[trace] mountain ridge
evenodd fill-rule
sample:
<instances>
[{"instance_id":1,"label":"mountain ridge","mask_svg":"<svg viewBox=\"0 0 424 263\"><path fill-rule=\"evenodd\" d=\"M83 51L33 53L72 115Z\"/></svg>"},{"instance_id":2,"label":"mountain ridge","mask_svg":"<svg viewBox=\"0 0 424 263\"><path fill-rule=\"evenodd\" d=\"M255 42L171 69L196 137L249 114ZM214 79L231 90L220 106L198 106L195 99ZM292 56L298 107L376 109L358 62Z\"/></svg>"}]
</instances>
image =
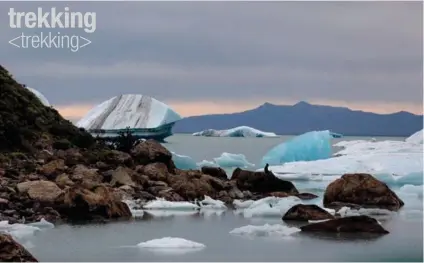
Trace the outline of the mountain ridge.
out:
<instances>
[{"instance_id":1,"label":"mountain ridge","mask_svg":"<svg viewBox=\"0 0 424 263\"><path fill-rule=\"evenodd\" d=\"M218 129L220 130L233 128L239 126L248 126L268 132L274 132L281 135L294 135L299 134L313 130L329 130L349 136L395 136L406 137L423 128L423 115L417 115L409 112L403 111L387 114L382 114L349 109L348 107L337 107L326 105L319 105L311 104L305 101L301 101L292 105L278 105L266 102L252 109L234 113L216 114L203 115L187 117L177 122L173 129L174 133L192 133L207 129Z\"/></svg>"}]
</instances>

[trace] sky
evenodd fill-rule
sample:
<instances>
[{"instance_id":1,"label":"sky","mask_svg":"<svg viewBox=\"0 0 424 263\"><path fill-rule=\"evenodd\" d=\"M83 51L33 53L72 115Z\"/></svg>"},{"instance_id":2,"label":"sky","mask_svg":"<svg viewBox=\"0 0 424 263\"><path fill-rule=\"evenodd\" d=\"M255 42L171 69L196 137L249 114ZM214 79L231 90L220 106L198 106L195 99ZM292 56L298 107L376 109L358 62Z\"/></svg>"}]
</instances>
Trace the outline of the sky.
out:
<instances>
[{"instance_id":1,"label":"sky","mask_svg":"<svg viewBox=\"0 0 424 263\"><path fill-rule=\"evenodd\" d=\"M405 111L423 114L423 43L422 2L67 2L1 2L0 38L1 62L19 81L43 93L64 117L78 121L91 107L118 94L135 93L148 95L166 103L183 116L242 111L256 107L266 102L277 104L294 104L299 101L338 106L382 113ZM60 12L67 6L70 11L96 12L96 27L94 33L86 33L83 29L11 28L8 13L11 7L16 11L36 11L39 6L48 11L54 6ZM50 33L54 34L82 36L93 42L74 53L66 48L17 48L7 42L23 34L30 36Z\"/></svg>"}]
</instances>

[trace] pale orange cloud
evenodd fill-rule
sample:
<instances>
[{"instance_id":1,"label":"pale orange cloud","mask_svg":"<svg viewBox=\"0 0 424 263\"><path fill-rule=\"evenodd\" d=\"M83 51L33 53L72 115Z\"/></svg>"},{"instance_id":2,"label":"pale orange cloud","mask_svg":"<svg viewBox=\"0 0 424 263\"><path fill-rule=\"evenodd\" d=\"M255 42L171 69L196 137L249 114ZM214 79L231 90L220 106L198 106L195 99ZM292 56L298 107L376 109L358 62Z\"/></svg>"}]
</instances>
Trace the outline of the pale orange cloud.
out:
<instances>
[{"instance_id":1,"label":"pale orange cloud","mask_svg":"<svg viewBox=\"0 0 424 263\"><path fill-rule=\"evenodd\" d=\"M237 102L227 101L203 101L189 102L165 101L170 107L184 117L207 114L217 114L239 112L251 109L259 106L262 102L255 101L250 101ZM418 104L398 103L368 102L367 103L359 102L331 101L329 100L314 100L309 103L315 104L347 107L353 110L359 110L387 114L402 111L408 111L417 114L423 114L423 106ZM79 119L85 115L94 105L88 104L76 104L74 105L59 105L55 107L63 117L74 121ZM272 100L265 100L278 105L293 105L296 101L290 101Z\"/></svg>"}]
</instances>

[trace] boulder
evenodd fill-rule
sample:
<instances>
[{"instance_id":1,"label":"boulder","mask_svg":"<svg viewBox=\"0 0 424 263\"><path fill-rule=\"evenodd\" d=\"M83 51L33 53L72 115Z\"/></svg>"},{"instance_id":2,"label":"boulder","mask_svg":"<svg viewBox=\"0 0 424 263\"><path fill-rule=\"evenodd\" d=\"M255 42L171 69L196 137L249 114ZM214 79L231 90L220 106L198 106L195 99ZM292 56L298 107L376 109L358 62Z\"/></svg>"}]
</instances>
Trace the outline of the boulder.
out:
<instances>
[{"instance_id":1,"label":"boulder","mask_svg":"<svg viewBox=\"0 0 424 263\"><path fill-rule=\"evenodd\" d=\"M353 216L335 219L330 220L328 221L315 223L300 227L301 231L308 232L316 232L339 233L363 233L386 234L390 233L380 225L376 219L363 215L361 216Z\"/></svg>"},{"instance_id":2,"label":"boulder","mask_svg":"<svg viewBox=\"0 0 424 263\"><path fill-rule=\"evenodd\" d=\"M206 194L211 197L214 198L216 194L216 191L210 183L210 181L206 179L200 171L192 170L187 170L185 171L180 171L178 175L172 175L172 174L168 176L168 183L171 188L182 197L186 200L191 200L203 198Z\"/></svg>"},{"instance_id":3,"label":"boulder","mask_svg":"<svg viewBox=\"0 0 424 263\"><path fill-rule=\"evenodd\" d=\"M131 177L129 174L129 173L128 169L121 166L120 166L114 170L112 174L112 178L110 184L113 186L119 186L126 185L134 187L136 186Z\"/></svg>"},{"instance_id":4,"label":"boulder","mask_svg":"<svg viewBox=\"0 0 424 263\"><path fill-rule=\"evenodd\" d=\"M39 173L48 177L49 178L54 178L58 175L65 171L66 168L65 161L61 159L57 159L51 161L39 168Z\"/></svg>"},{"instance_id":5,"label":"boulder","mask_svg":"<svg viewBox=\"0 0 424 263\"><path fill-rule=\"evenodd\" d=\"M38 262L38 260L34 258L34 256L21 245L14 240L11 235L5 234L0 234L0 261L3 262Z\"/></svg>"},{"instance_id":6,"label":"boulder","mask_svg":"<svg viewBox=\"0 0 424 263\"><path fill-rule=\"evenodd\" d=\"M228 177L226 173L222 168L218 167L211 167L205 166L201 168L202 173L207 174L213 177L223 180L228 180Z\"/></svg>"},{"instance_id":7,"label":"boulder","mask_svg":"<svg viewBox=\"0 0 424 263\"><path fill-rule=\"evenodd\" d=\"M323 209L316 205L307 205L299 204L290 208L285 214L282 219L285 220L305 221L312 220L317 220L334 219L334 216L329 213Z\"/></svg>"},{"instance_id":8,"label":"boulder","mask_svg":"<svg viewBox=\"0 0 424 263\"><path fill-rule=\"evenodd\" d=\"M39 180L37 181L29 181L21 183L20 182L17 186L18 191L23 194L28 193L28 195L31 199L43 202L54 202L54 201L62 192L62 191L55 183L50 181Z\"/></svg>"},{"instance_id":9,"label":"boulder","mask_svg":"<svg viewBox=\"0 0 424 263\"><path fill-rule=\"evenodd\" d=\"M236 168L233 173L231 180L235 180L239 189L242 190L248 190L252 192L262 193L279 192L284 192L290 195L298 194L298 190L296 188L292 183L288 181L282 180L276 177L270 172L256 172L245 170L239 169L241 168Z\"/></svg>"},{"instance_id":10,"label":"boulder","mask_svg":"<svg viewBox=\"0 0 424 263\"><path fill-rule=\"evenodd\" d=\"M101 183L103 179L102 175L99 174L97 169L89 168L84 165L83 165L80 164L76 165L73 171L73 175L71 177L72 179L76 178L80 178L84 181L90 181L94 183Z\"/></svg>"},{"instance_id":11,"label":"boulder","mask_svg":"<svg viewBox=\"0 0 424 263\"><path fill-rule=\"evenodd\" d=\"M174 173L175 166L172 160L172 154L163 146L158 142L154 140L147 140L137 144L131 151L131 155L134 159L137 164L146 165L144 164L156 163L156 162L165 164L169 170L169 172Z\"/></svg>"},{"instance_id":12,"label":"boulder","mask_svg":"<svg viewBox=\"0 0 424 263\"><path fill-rule=\"evenodd\" d=\"M372 207L383 208L391 210L397 210L404 205L404 202L384 183L376 179L372 176L368 174L345 174L340 178L329 184L325 192L323 202L327 208L331 203L338 202L357 204L366 207Z\"/></svg>"},{"instance_id":13,"label":"boulder","mask_svg":"<svg viewBox=\"0 0 424 263\"><path fill-rule=\"evenodd\" d=\"M66 217L70 221L106 219L122 218L127 219L131 218L131 213L127 205L118 199L114 192L114 190L108 187L102 185L97 187L92 191L77 186L66 189L62 200L62 203L57 209L61 215Z\"/></svg>"},{"instance_id":14,"label":"boulder","mask_svg":"<svg viewBox=\"0 0 424 263\"><path fill-rule=\"evenodd\" d=\"M57 185L61 188L65 188L67 186L73 186L74 184L74 182L70 179L68 175L64 173L56 177L55 181Z\"/></svg>"},{"instance_id":15,"label":"boulder","mask_svg":"<svg viewBox=\"0 0 424 263\"><path fill-rule=\"evenodd\" d=\"M163 163L155 162L157 163L151 163L144 166L143 169L144 174L151 180L156 181L167 181L167 180L169 173L167 166Z\"/></svg>"}]
</instances>

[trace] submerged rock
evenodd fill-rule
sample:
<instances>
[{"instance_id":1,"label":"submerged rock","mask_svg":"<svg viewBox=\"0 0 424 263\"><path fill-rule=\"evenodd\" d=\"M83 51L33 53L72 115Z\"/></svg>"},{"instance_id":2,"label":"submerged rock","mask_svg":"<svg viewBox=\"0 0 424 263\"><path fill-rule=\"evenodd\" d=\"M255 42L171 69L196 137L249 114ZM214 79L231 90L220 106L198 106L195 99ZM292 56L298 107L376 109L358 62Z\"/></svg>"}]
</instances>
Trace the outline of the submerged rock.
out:
<instances>
[{"instance_id":1,"label":"submerged rock","mask_svg":"<svg viewBox=\"0 0 424 263\"><path fill-rule=\"evenodd\" d=\"M11 235L5 234L0 234L0 261L3 262L38 262L38 260L27 250L21 245L14 240Z\"/></svg>"},{"instance_id":2,"label":"submerged rock","mask_svg":"<svg viewBox=\"0 0 424 263\"><path fill-rule=\"evenodd\" d=\"M289 209L283 217L282 219L285 220L307 221L310 220L317 220L334 219L334 216L329 213L323 209L316 205L308 205L298 204Z\"/></svg>"},{"instance_id":3,"label":"submerged rock","mask_svg":"<svg viewBox=\"0 0 424 263\"><path fill-rule=\"evenodd\" d=\"M404 202L384 183L376 179L372 176L368 174L345 174L340 178L329 184L325 192L323 202L325 206L329 206L331 203L338 202L357 204L362 206L384 208L391 210L397 210L404 205Z\"/></svg>"},{"instance_id":4,"label":"submerged rock","mask_svg":"<svg viewBox=\"0 0 424 263\"><path fill-rule=\"evenodd\" d=\"M308 232L316 232L339 233L343 232L348 233L365 233L386 234L390 233L380 225L376 219L363 215L361 216L353 216L335 219L323 222L315 223L300 227L301 231Z\"/></svg>"}]
</instances>

